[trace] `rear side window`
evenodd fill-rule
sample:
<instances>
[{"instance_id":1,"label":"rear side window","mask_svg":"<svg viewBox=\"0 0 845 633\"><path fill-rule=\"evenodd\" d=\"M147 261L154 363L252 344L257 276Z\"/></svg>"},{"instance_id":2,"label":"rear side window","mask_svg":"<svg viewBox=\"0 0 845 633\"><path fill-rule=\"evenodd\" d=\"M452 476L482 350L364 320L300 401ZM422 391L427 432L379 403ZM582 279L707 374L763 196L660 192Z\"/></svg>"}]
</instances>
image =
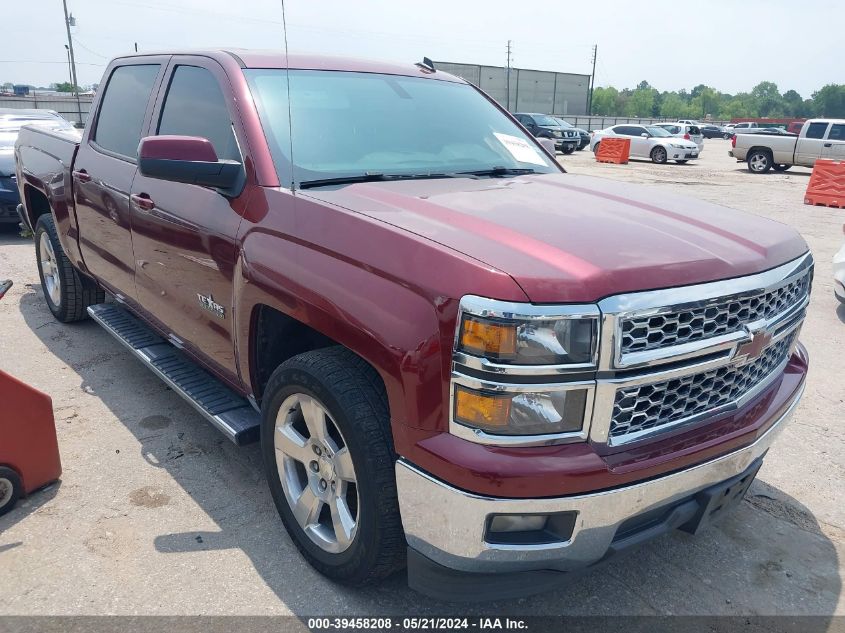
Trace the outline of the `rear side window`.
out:
<instances>
[{"instance_id":1,"label":"rear side window","mask_svg":"<svg viewBox=\"0 0 845 633\"><path fill-rule=\"evenodd\" d=\"M639 136L645 129L633 126L618 126L613 129L616 134L628 136Z\"/></svg>"},{"instance_id":2,"label":"rear side window","mask_svg":"<svg viewBox=\"0 0 845 633\"><path fill-rule=\"evenodd\" d=\"M845 124L833 124L830 131L828 136L828 140L832 140L845 141Z\"/></svg>"},{"instance_id":3,"label":"rear side window","mask_svg":"<svg viewBox=\"0 0 845 633\"><path fill-rule=\"evenodd\" d=\"M117 67L112 73L105 91L97 119L94 140L99 147L133 159L137 158L137 150L140 140L147 106L160 65L133 65Z\"/></svg>"},{"instance_id":4,"label":"rear side window","mask_svg":"<svg viewBox=\"0 0 845 633\"><path fill-rule=\"evenodd\" d=\"M693 135L697 135L701 134L701 129L696 126L692 125L688 126L688 133Z\"/></svg>"},{"instance_id":5,"label":"rear side window","mask_svg":"<svg viewBox=\"0 0 845 633\"><path fill-rule=\"evenodd\" d=\"M234 134L231 119L223 94L215 77L209 70L200 67L183 65L177 67L172 76L162 111L157 133L161 135L182 135L206 138L211 142L219 158L240 161L240 156Z\"/></svg>"},{"instance_id":6,"label":"rear side window","mask_svg":"<svg viewBox=\"0 0 845 633\"><path fill-rule=\"evenodd\" d=\"M825 122L814 122L809 125L806 134L806 138L818 139L822 139L829 124Z\"/></svg>"}]
</instances>

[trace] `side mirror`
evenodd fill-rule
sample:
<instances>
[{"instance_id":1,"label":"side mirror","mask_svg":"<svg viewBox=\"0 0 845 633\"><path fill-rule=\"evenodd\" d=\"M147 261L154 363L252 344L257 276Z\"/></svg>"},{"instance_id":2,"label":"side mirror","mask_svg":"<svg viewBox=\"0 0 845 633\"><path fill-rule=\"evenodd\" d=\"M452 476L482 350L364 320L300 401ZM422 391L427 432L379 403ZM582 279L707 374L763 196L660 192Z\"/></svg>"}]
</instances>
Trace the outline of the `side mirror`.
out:
<instances>
[{"instance_id":1,"label":"side mirror","mask_svg":"<svg viewBox=\"0 0 845 633\"><path fill-rule=\"evenodd\" d=\"M648 136L650 135L646 132L642 132L640 136L646 138L650 137Z\"/></svg>"},{"instance_id":2,"label":"side mirror","mask_svg":"<svg viewBox=\"0 0 845 633\"><path fill-rule=\"evenodd\" d=\"M541 146L548 152L554 157L556 152L555 145L554 141L548 138L542 137L537 139Z\"/></svg>"},{"instance_id":3,"label":"side mirror","mask_svg":"<svg viewBox=\"0 0 845 633\"><path fill-rule=\"evenodd\" d=\"M138 167L141 174L147 177L176 182L226 189L234 189L242 179L242 165L237 161L219 160L212 144L209 140L199 137L167 135L145 137L140 141L138 153Z\"/></svg>"}]
</instances>

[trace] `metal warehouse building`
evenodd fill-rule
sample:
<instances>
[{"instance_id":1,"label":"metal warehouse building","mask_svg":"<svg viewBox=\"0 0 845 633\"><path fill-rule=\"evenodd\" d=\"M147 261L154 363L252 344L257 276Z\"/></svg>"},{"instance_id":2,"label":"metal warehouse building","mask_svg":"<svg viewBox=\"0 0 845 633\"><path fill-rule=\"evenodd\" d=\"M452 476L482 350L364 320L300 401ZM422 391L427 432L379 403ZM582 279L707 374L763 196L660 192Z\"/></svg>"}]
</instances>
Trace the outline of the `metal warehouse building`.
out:
<instances>
[{"instance_id":1,"label":"metal warehouse building","mask_svg":"<svg viewBox=\"0 0 845 633\"><path fill-rule=\"evenodd\" d=\"M456 75L479 87L512 112L535 112L560 115L573 115L586 114L589 95L589 75L510 68L510 99L508 104L507 69L503 67L443 62L435 62L437 69Z\"/></svg>"}]
</instances>

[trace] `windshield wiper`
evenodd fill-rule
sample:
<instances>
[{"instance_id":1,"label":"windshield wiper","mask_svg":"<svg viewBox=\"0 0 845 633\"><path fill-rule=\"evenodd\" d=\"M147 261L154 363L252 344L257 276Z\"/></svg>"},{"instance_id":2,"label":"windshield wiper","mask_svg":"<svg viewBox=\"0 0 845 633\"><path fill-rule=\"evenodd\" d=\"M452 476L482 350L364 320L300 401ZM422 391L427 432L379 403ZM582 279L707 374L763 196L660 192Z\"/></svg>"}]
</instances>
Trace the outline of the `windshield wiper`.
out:
<instances>
[{"instance_id":1,"label":"windshield wiper","mask_svg":"<svg viewBox=\"0 0 845 633\"><path fill-rule=\"evenodd\" d=\"M365 172L364 174L312 180L304 181L300 182L300 188L304 189L332 185L350 184L366 182L406 180L433 179L449 178L470 177L475 174L473 172L459 173L434 172L413 174L387 174L375 172Z\"/></svg>"},{"instance_id":2,"label":"windshield wiper","mask_svg":"<svg viewBox=\"0 0 845 633\"><path fill-rule=\"evenodd\" d=\"M495 166L489 169L479 170L474 171L460 172L462 174L466 174L478 176L491 176L493 177L500 176L530 174L536 173L534 169L530 168L509 168L502 166Z\"/></svg>"}]
</instances>

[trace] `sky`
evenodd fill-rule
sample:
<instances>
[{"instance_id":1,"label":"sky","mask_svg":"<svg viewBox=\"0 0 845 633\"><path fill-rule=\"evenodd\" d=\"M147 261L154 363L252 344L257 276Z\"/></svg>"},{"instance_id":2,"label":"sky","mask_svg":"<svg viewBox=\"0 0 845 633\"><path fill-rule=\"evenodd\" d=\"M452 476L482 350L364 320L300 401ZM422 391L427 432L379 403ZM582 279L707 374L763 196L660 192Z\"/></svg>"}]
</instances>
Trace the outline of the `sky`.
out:
<instances>
[{"instance_id":1,"label":"sky","mask_svg":"<svg viewBox=\"0 0 845 633\"><path fill-rule=\"evenodd\" d=\"M613 0L594 3L563 0L521 3L510 0L421 0L285 0L290 50L396 61L419 61L424 55L434 60L495 65L505 65L507 40L512 41L514 67L590 74L593 44L598 46L596 86L633 87L644 79L659 90L689 89L702 83L728 93L747 91L761 81L774 81L782 92L793 88L806 98L826 83L845 83L845 67L841 62L841 39L824 26L845 24L845 0L710 0L693 4L660 0L635 3ZM72 27L79 84L98 83L109 59L138 47L140 51L205 47L282 48L282 0L66 0L78 26ZM0 41L0 81L44 86L68 80L65 27L61 0L3 0L4 35Z\"/></svg>"}]
</instances>

